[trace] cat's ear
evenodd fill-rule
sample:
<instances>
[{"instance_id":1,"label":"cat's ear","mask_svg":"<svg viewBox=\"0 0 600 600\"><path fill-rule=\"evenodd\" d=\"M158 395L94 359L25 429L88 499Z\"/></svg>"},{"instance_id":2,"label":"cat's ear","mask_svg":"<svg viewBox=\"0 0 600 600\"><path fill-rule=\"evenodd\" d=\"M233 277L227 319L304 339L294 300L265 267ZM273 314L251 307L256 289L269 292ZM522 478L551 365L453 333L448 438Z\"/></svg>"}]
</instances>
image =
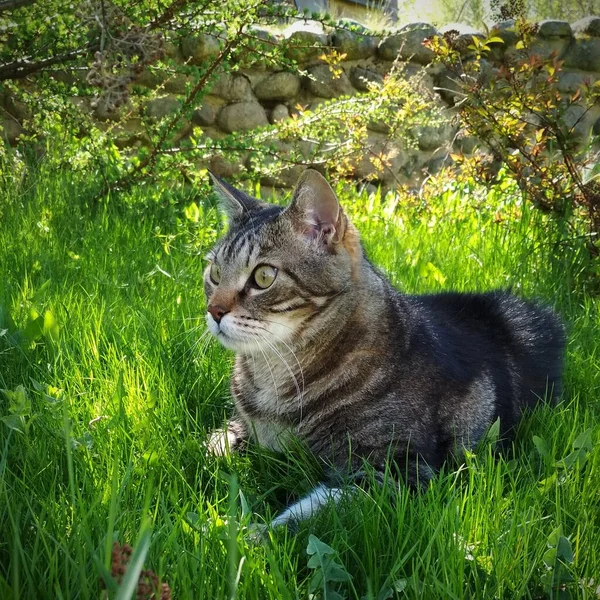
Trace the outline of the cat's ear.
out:
<instances>
[{"instance_id":1,"label":"cat's ear","mask_svg":"<svg viewBox=\"0 0 600 600\"><path fill-rule=\"evenodd\" d=\"M229 222L245 217L249 213L260 209L262 205L261 202L247 195L243 192L235 188L217 176L209 170L208 172L211 179L213 189L218 198L220 207L227 217Z\"/></svg>"},{"instance_id":2,"label":"cat's ear","mask_svg":"<svg viewBox=\"0 0 600 600\"><path fill-rule=\"evenodd\" d=\"M317 170L307 169L302 174L294 191L292 200L286 211L291 219L295 229L311 239L321 240L327 245L341 241L344 235L345 225L345 218L335 193L326 180Z\"/></svg>"}]
</instances>

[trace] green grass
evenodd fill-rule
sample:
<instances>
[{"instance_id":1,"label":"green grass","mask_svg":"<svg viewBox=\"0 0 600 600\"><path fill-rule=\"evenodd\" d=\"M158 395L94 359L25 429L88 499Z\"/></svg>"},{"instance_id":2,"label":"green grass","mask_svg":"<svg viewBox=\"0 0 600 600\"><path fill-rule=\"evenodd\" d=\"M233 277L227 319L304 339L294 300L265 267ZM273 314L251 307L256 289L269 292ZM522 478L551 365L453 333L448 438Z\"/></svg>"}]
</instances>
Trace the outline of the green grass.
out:
<instances>
[{"instance_id":1,"label":"green grass","mask_svg":"<svg viewBox=\"0 0 600 600\"><path fill-rule=\"evenodd\" d=\"M569 337L564 400L556 409L543 408L524 419L512 455L496 457L486 444L457 471L447 468L422 495L373 486L300 526L299 532L275 531L263 546L253 543L247 526L267 518L318 480L318 466L307 456L277 456L255 448L245 455L219 460L207 456L202 446L210 429L222 423L230 407L228 380L232 357L203 334L202 256L221 226L213 207L199 195L142 189L90 209L88 184L66 173L47 174L41 169L18 184L5 184L0 196L0 389L0 455L0 598L99 598L102 578L112 597L129 598L125 583L119 592L109 578L113 540L134 546L132 561L151 569L170 585L174 598L307 598L315 574L306 551L310 533L334 549L332 557L352 578L350 582L329 583L327 597L335 590L351 598L489 598L598 597L600 580L600 398L599 346L600 306L590 274L591 265L581 244L560 242L553 227L518 204L512 188L487 194L442 192L428 204L381 204L378 199L341 194L361 231L370 257L403 289L414 293L444 289L477 290L511 286L518 293L543 299L556 306L568 323Z\"/></svg>"}]
</instances>

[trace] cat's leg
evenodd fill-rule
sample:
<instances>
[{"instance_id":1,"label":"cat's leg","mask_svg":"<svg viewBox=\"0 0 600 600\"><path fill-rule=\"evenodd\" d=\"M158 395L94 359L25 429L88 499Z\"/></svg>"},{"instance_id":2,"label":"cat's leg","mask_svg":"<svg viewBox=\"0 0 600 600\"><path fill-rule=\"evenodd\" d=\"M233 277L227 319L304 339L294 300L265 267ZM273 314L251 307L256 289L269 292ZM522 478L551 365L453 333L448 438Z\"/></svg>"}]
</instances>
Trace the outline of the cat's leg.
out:
<instances>
[{"instance_id":1,"label":"cat's leg","mask_svg":"<svg viewBox=\"0 0 600 600\"><path fill-rule=\"evenodd\" d=\"M343 489L335 487L329 487L325 484L321 484L315 488L305 497L292 504L273 519L270 524L272 528L284 525L296 524L311 517L323 507L330 502L337 504L343 495Z\"/></svg>"},{"instance_id":2,"label":"cat's leg","mask_svg":"<svg viewBox=\"0 0 600 600\"><path fill-rule=\"evenodd\" d=\"M207 441L207 449L213 456L224 456L232 451L238 450L246 440L248 436L245 424L241 420L233 419L228 422L227 427L216 430L211 433Z\"/></svg>"}]
</instances>

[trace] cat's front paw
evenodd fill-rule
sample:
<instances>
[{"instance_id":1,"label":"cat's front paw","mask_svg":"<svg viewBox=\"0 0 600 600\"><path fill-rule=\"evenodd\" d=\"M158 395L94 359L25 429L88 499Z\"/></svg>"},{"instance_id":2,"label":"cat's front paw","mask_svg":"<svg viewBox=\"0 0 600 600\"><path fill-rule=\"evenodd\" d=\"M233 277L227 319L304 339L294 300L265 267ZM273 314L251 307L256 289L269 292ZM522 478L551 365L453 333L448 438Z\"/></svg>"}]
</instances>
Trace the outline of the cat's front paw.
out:
<instances>
[{"instance_id":1,"label":"cat's front paw","mask_svg":"<svg viewBox=\"0 0 600 600\"><path fill-rule=\"evenodd\" d=\"M235 435L227 429L220 429L211 433L206 444L208 452L214 456L224 456L230 453L233 449L235 445Z\"/></svg>"},{"instance_id":2,"label":"cat's front paw","mask_svg":"<svg viewBox=\"0 0 600 600\"><path fill-rule=\"evenodd\" d=\"M234 421L230 423L226 428L218 429L211 433L207 441L206 445L208 452L214 456L225 456L231 452L238 449L244 440L243 429L239 423Z\"/></svg>"}]
</instances>

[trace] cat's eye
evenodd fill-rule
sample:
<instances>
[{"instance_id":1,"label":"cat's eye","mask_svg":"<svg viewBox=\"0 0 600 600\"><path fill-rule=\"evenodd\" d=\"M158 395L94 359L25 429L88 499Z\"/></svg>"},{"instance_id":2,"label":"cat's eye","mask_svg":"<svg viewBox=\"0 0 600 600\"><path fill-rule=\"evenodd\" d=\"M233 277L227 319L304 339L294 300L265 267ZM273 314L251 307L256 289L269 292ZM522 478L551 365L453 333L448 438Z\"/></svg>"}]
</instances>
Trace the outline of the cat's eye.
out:
<instances>
[{"instance_id":1,"label":"cat's eye","mask_svg":"<svg viewBox=\"0 0 600 600\"><path fill-rule=\"evenodd\" d=\"M277 275L277 268L267 265L260 265L253 271L253 281L258 288L262 289L266 289L270 287L273 283Z\"/></svg>"},{"instance_id":2,"label":"cat's eye","mask_svg":"<svg viewBox=\"0 0 600 600\"><path fill-rule=\"evenodd\" d=\"M221 274L220 272L220 268L216 263L212 263L210 267L209 275L210 279L213 284L218 285L220 281Z\"/></svg>"}]
</instances>

